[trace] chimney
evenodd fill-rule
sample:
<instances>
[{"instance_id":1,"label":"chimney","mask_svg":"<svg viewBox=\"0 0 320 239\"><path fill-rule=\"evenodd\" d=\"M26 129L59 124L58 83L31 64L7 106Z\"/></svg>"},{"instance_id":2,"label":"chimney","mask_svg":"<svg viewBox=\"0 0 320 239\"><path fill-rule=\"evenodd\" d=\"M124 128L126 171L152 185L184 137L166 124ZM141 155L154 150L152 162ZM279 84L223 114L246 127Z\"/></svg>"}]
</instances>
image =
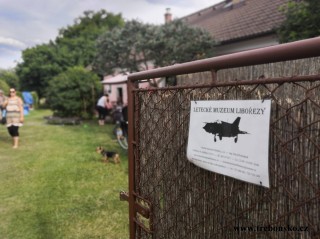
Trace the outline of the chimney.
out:
<instances>
[{"instance_id":1,"label":"chimney","mask_svg":"<svg viewBox=\"0 0 320 239\"><path fill-rule=\"evenodd\" d=\"M172 15L170 11L170 8L166 8L165 19L165 23L168 23L172 21Z\"/></svg>"}]
</instances>

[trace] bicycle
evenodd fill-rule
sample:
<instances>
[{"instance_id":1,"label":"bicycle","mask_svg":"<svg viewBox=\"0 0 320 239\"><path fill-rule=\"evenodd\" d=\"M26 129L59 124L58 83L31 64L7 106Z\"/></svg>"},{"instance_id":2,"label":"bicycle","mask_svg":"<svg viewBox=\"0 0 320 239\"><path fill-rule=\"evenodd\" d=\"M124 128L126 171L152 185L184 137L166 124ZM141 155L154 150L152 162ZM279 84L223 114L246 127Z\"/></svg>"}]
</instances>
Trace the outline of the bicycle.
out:
<instances>
[{"instance_id":1,"label":"bicycle","mask_svg":"<svg viewBox=\"0 0 320 239\"><path fill-rule=\"evenodd\" d=\"M122 149L128 150L128 130L127 111L127 107L125 106L124 108L116 107L112 114L115 123L115 127L113 130L114 135L115 135L118 142Z\"/></svg>"},{"instance_id":2,"label":"bicycle","mask_svg":"<svg viewBox=\"0 0 320 239\"><path fill-rule=\"evenodd\" d=\"M127 122L123 122L117 121L115 127L113 131L119 144L123 149L128 150L128 144L127 133L125 129L124 130L125 123L127 126Z\"/></svg>"}]
</instances>

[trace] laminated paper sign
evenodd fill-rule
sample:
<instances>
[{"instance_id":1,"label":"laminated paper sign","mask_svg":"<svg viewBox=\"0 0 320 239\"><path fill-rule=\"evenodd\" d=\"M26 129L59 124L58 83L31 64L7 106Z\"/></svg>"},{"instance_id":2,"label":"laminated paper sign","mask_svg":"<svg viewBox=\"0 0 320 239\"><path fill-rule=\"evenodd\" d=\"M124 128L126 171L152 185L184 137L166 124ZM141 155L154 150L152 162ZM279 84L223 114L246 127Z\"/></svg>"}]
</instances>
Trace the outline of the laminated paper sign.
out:
<instances>
[{"instance_id":1,"label":"laminated paper sign","mask_svg":"<svg viewBox=\"0 0 320 239\"><path fill-rule=\"evenodd\" d=\"M191 101L189 134L188 141L187 154L188 160L198 166L207 170L228 176L241 180L266 187L269 187L268 157L269 149L269 134L270 116L271 100L223 100L219 101Z\"/></svg>"}]
</instances>

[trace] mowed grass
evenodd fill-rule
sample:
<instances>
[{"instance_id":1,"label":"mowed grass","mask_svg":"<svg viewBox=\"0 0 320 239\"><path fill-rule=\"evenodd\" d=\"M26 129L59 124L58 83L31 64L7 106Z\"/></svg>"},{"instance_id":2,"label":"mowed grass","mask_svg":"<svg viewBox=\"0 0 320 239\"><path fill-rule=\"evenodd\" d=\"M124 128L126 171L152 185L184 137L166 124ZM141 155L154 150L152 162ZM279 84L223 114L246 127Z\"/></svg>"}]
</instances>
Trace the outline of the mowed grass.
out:
<instances>
[{"instance_id":1,"label":"mowed grass","mask_svg":"<svg viewBox=\"0 0 320 239\"><path fill-rule=\"evenodd\" d=\"M11 138L8 134L5 126L0 125L0 239L91 239L95 238L112 239L129 239L128 216L128 203L119 200L119 194L121 190L128 191L128 161L126 152L119 147L112 134L113 125L98 126L96 121L87 122L77 126L64 126L48 125L42 117L51 115L51 111L41 110L35 110L25 117L25 124L20 130L20 146L17 150L11 148ZM101 156L94 151L98 145L120 153L121 161L120 165L101 163Z\"/></svg>"}]
</instances>

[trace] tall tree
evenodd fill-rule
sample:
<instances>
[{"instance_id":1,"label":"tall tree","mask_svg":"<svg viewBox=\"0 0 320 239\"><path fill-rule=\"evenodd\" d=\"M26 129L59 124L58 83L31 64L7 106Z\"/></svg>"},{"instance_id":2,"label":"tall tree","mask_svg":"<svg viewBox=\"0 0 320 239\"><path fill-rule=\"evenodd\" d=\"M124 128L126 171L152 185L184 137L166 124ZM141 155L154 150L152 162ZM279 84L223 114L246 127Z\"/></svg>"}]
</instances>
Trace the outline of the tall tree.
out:
<instances>
[{"instance_id":1,"label":"tall tree","mask_svg":"<svg viewBox=\"0 0 320 239\"><path fill-rule=\"evenodd\" d=\"M6 96L8 94L10 87L4 79L3 81L0 77L0 90L2 90ZM1 108L1 104L0 106Z\"/></svg>"},{"instance_id":2,"label":"tall tree","mask_svg":"<svg viewBox=\"0 0 320 239\"><path fill-rule=\"evenodd\" d=\"M160 67L194 60L212 56L213 55L214 41L207 32L197 28L192 28L179 21L174 21L168 24L158 26L142 23L135 20L127 22L125 26L121 29L117 28L101 36L98 41L98 53L94 65L95 69L101 73L111 73L118 68L122 71L134 72L147 69L151 62L156 67Z\"/></svg>"},{"instance_id":3,"label":"tall tree","mask_svg":"<svg viewBox=\"0 0 320 239\"><path fill-rule=\"evenodd\" d=\"M158 26L148 24L144 24L138 21L134 20L132 21L128 21L123 28L117 28L104 34L98 39L97 48L97 53L94 65L94 69L101 74L113 73L116 69L120 69L123 72L133 72L148 69L148 64L146 63L152 59L151 52L153 47L152 44L155 38Z\"/></svg>"},{"instance_id":4,"label":"tall tree","mask_svg":"<svg viewBox=\"0 0 320 239\"><path fill-rule=\"evenodd\" d=\"M17 75L14 70L0 70L0 80L4 81L11 87L15 88L16 90L20 90L19 79Z\"/></svg>"},{"instance_id":5,"label":"tall tree","mask_svg":"<svg viewBox=\"0 0 320 239\"><path fill-rule=\"evenodd\" d=\"M55 41L47 44L38 45L32 48L27 49L22 52L22 56L23 62L17 65L17 73L21 82L21 87L23 90L36 91L40 97L44 97L49 83L55 76L68 69L69 67L78 66L89 67L96 53L96 49L95 45L98 37L102 33L110 30L117 26L121 26L125 23L121 16L106 12L104 9L96 13L91 11L84 12L84 15L76 19L74 25L61 29Z\"/></svg>"},{"instance_id":6,"label":"tall tree","mask_svg":"<svg viewBox=\"0 0 320 239\"><path fill-rule=\"evenodd\" d=\"M41 99L44 95L50 79L65 70L67 66L60 63L59 58L55 45L52 43L48 43L50 44L45 44L36 46L32 48L27 49L22 52L22 56L23 62L18 65L16 71L20 79L20 85L22 90L36 91Z\"/></svg>"},{"instance_id":7,"label":"tall tree","mask_svg":"<svg viewBox=\"0 0 320 239\"><path fill-rule=\"evenodd\" d=\"M77 65L87 67L91 64L96 53L96 40L102 33L110 31L116 27L120 27L124 25L124 21L120 14L115 15L115 14L106 12L105 10L101 10L97 12L89 11L85 11L83 16L81 16L75 20L74 25L63 28L59 30L59 35L56 39L56 43L58 47L68 53L69 57L69 61L71 61L73 66Z\"/></svg>"},{"instance_id":8,"label":"tall tree","mask_svg":"<svg viewBox=\"0 0 320 239\"><path fill-rule=\"evenodd\" d=\"M286 19L280 27L278 33L279 39L281 43L294 41L304 39L315 37L320 35L320 1L318 0L302 0L304 1L291 0L282 9L286 15Z\"/></svg>"}]
</instances>

